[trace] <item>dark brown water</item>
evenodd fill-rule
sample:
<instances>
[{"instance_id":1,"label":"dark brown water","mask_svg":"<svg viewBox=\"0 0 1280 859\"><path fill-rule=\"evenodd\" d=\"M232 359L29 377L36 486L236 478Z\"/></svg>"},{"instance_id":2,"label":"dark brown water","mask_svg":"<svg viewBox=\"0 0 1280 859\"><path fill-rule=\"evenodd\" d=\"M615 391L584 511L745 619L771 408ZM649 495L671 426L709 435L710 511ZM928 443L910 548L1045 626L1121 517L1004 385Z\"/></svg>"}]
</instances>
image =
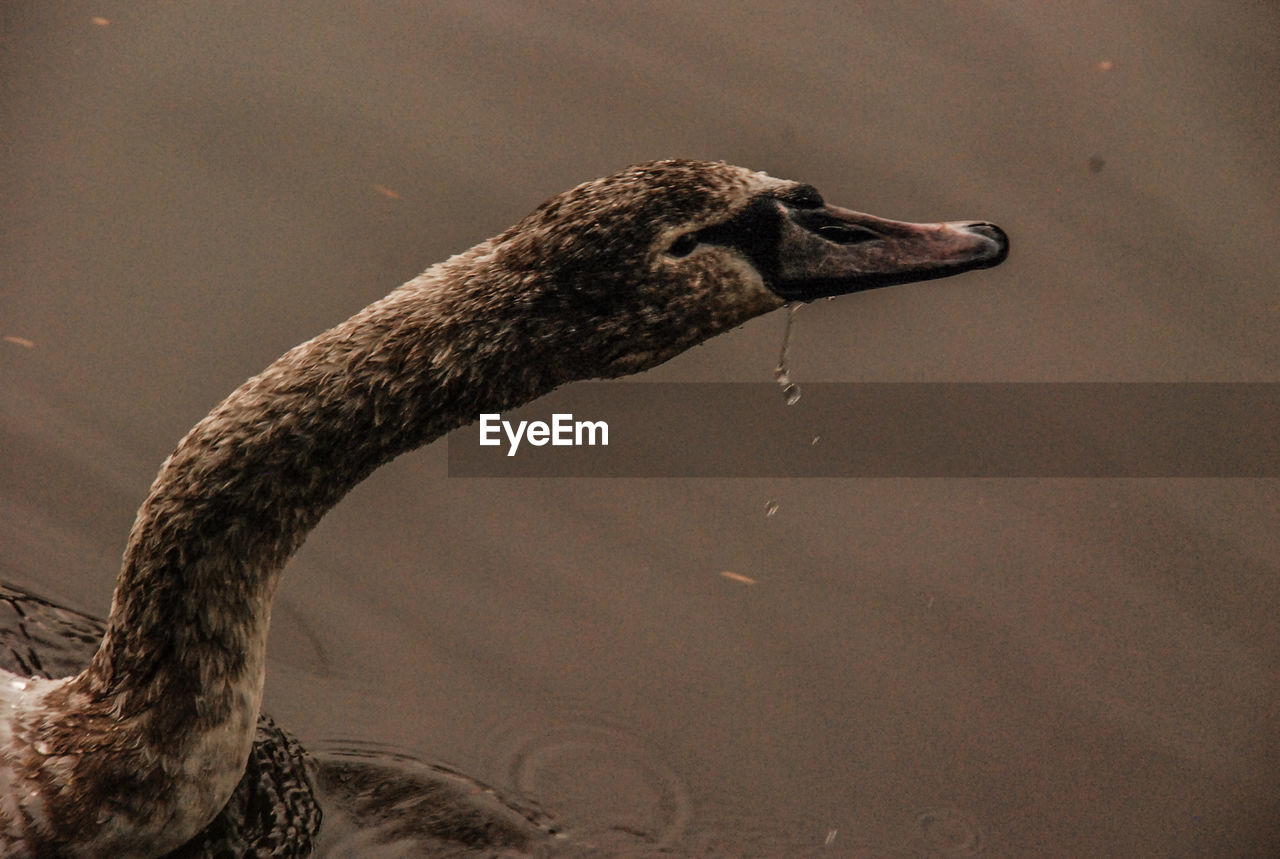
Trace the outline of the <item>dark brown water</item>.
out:
<instances>
[{"instance_id":1,"label":"dark brown water","mask_svg":"<svg viewBox=\"0 0 1280 859\"><path fill-rule=\"evenodd\" d=\"M998 270L821 303L799 314L789 357L794 380L1280 381L1280 7L1271 2L843 3L98 3L6 2L0 9L0 574L81 610L105 614L123 540L156 467L183 432L247 375L444 256L506 227L550 194L639 160L673 156L720 159L812 182L837 204L906 220L992 219L1013 235L1014 256ZM693 855L1269 856L1280 852L1280 488L1275 480L449 480L439 444L377 473L324 522L289 569L275 612L266 706L306 742L346 741L438 761L538 802L574 829L621 853L660 843ZM653 371L650 380L770 380L784 321L775 313Z\"/></svg>"}]
</instances>

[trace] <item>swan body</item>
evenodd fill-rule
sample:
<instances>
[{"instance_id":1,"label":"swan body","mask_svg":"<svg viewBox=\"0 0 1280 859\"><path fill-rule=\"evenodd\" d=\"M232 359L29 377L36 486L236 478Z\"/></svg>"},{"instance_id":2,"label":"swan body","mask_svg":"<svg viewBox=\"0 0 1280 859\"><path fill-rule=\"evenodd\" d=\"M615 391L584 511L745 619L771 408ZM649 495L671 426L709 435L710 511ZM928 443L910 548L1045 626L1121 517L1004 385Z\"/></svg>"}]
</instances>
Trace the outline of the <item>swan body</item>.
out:
<instances>
[{"instance_id":1,"label":"swan body","mask_svg":"<svg viewBox=\"0 0 1280 859\"><path fill-rule=\"evenodd\" d=\"M259 715L253 746L245 772L224 809L200 834L169 855L175 859L221 856L258 855L296 857L309 856L320 825L321 813L316 795L319 781L334 779L306 755L297 741L265 715ZM0 583L0 681L12 681L11 676L57 678L79 673L90 660L105 633L101 621ZM343 797L344 791L329 789L324 798ZM12 847L4 855L16 852Z\"/></svg>"},{"instance_id":2,"label":"swan body","mask_svg":"<svg viewBox=\"0 0 1280 859\"><path fill-rule=\"evenodd\" d=\"M341 324L296 347L232 393L182 439L160 469L130 533L104 636L85 670L59 680L0 674L0 852L17 856L163 855L195 837L225 805L243 774L253 745L261 700L271 603L284 565L325 512L375 468L489 412L506 411L571 381L637 373L782 304L997 265L1007 255L1007 239L996 226L979 222L908 225L827 205L812 187L725 164L675 160L642 164L555 196L509 230L433 267Z\"/></svg>"}]
</instances>

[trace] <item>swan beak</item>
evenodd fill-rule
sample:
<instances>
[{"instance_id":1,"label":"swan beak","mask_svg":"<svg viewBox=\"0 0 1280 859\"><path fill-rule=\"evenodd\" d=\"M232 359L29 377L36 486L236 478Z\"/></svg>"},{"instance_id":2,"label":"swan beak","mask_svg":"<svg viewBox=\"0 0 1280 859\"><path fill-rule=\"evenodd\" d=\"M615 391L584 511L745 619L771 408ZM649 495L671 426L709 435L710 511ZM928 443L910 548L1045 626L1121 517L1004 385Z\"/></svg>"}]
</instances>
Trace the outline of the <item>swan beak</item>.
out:
<instances>
[{"instance_id":1,"label":"swan beak","mask_svg":"<svg viewBox=\"0 0 1280 859\"><path fill-rule=\"evenodd\" d=\"M1009 240L1004 231L991 222L965 221L926 224L892 221L830 205L809 209L795 208L782 203L785 216L777 248L776 267L768 283L773 292L786 301L806 301L887 286L949 276L971 270L997 266L1008 256Z\"/></svg>"}]
</instances>

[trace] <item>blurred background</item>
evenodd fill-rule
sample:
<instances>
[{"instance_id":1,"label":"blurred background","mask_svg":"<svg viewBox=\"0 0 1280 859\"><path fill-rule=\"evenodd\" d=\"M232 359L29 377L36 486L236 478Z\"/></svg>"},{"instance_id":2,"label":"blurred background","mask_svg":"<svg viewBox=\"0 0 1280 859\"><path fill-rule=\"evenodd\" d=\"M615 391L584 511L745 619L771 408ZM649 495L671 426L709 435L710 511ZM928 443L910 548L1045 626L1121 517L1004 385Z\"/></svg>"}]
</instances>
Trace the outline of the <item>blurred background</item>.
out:
<instances>
[{"instance_id":1,"label":"blurred background","mask_svg":"<svg viewBox=\"0 0 1280 859\"><path fill-rule=\"evenodd\" d=\"M799 381L1280 381L1280 6L1272 2L704 2L59 2L6 0L0 21L0 578L89 613L105 615L125 535L158 465L184 431L248 375L437 261L509 226L551 194L634 162L672 156L722 160L813 183L836 204L904 220L990 219L1010 232L1014 253L1000 269L822 302L797 314L790 359ZM1280 850L1280 488L1275 480L449 479L440 443L380 470L323 521L287 571L274 614L265 708L306 743L349 742L441 762L541 804L568 826L624 853L660 849L691 855L1275 856ZM778 356L784 314L770 314L640 377L647 381L768 381Z\"/></svg>"}]
</instances>

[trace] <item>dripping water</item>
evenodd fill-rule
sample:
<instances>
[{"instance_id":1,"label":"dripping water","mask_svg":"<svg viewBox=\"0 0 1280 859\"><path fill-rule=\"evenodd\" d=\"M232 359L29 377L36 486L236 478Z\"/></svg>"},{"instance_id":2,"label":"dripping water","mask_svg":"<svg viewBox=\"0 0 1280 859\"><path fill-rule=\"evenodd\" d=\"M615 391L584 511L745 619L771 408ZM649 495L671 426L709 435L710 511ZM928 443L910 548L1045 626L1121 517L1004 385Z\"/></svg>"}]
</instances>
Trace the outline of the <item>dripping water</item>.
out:
<instances>
[{"instance_id":1,"label":"dripping water","mask_svg":"<svg viewBox=\"0 0 1280 859\"><path fill-rule=\"evenodd\" d=\"M790 375L789 352L794 317L800 306L796 301L786 305L786 317L782 343L777 366L774 373L777 382L781 388L785 404L789 406L794 405L800 400L801 394L800 386L792 380Z\"/></svg>"},{"instance_id":2,"label":"dripping water","mask_svg":"<svg viewBox=\"0 0 1280 859\"><path fill-rule=\"evenodd\" d=\"M781 388L784 401L787 406L795 405L801 397L800 385L793 381L790 375L789 350L795 314L800 307L800 303L792 302L786 305L786 315L782 342L777 365L774 372L775 378ZM766 517L771 518L776 515L780 505L774 498L766 501L765 510Z\"/></svg>"}]
</instances>

